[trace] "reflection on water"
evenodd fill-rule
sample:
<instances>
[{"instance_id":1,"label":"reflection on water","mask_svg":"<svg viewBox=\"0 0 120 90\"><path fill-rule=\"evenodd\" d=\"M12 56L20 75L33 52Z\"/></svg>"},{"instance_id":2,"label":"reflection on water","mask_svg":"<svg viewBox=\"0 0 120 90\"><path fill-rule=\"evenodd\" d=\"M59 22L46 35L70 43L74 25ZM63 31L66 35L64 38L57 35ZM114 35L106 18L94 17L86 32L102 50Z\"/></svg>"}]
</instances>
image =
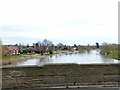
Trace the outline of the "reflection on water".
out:
<instances>
[{"instance_id":1,"label":"reflection on water","mask_svg":"<svg viewBox=\"0 0 120 90\"><path fill-rule=\"evenodd\" d=\"M112 63L118 63L118 60L114 60L112 59L106 58L99 53L99 50L93 50L91 51L80 52L70 53L62 54L58 54L51 56L45 57L47 58L37 59L30 59L26 61L17 63L18 64L11 65L14 66L22 66L35 65L39 65L50 64L65 63L71 63L86 64L96 64L103 63L101 64Z\"/></svg>"}]
</instances>

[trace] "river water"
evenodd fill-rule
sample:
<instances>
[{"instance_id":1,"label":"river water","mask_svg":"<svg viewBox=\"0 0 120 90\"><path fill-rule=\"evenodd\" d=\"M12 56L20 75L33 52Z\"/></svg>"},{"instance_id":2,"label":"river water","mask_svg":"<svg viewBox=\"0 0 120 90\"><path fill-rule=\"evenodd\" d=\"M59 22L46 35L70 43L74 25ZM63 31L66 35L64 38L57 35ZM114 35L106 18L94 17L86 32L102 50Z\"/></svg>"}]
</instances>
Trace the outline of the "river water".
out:
<instances>
[{"instance_id":1,"label":"river water","mask_svg":"<svg viewBox=\"0 0 120 90\"><path fill-rule=\"evenodd\" d=\"M116 64L120 62L120 61L113 59L107 58L102 55L99 53L101 51L97 50L90 50L92 51L77 52L69 53L55 54L57 55L48 56L44 58L40 59L34 59L36 58L32 59L29 59L25 61L19 62L11 66L31 66L35 65L39 66L47 64L60 64L69 63L84 64L109 64L107 63Z\"/></svg>"}]
</instances>

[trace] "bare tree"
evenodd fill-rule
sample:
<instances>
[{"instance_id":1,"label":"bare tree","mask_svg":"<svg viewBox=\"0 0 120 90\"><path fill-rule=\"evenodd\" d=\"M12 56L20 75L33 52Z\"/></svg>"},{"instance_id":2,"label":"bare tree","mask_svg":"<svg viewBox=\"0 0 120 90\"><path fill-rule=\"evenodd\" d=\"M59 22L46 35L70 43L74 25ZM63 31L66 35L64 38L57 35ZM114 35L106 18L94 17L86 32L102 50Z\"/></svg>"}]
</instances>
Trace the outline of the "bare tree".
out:
<instances>
[{"instance_id":1,"label":"bare tree","mask_svg":"<svg viewBox=\"0 0 120 90\"><path fill-rule=\"evenodd\" d=\"M38 52L40 52L43 56L43 53L48 52L49 52L51 55L54 49L54 46L52 42L50 40L44 39L41 43L40 40L37 44L36 42L36 47Z\"/></svg>"}]
</instances>

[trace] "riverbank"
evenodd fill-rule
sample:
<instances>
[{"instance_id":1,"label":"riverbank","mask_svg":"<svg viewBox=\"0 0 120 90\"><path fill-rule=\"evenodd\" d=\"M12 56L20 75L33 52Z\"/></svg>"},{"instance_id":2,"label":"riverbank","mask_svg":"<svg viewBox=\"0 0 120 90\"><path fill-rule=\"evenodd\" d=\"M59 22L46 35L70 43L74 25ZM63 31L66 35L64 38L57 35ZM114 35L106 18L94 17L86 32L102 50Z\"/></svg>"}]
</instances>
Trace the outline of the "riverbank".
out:
<instances>
[{"instance_id":1,"label":"riverbank","mask_svg":"<svg viewBox=\"0 0 120 90\"><path fill-rule=\"evenodd\" d=\"M119 60L120 60L119 51L112 50L111 53L105 53L101 55L103 55L108 58Z\"/></svg>"},{"instance_id":2,"label":"riverbank","mask_svg":"<svg viewBox=\"0 0 120 90\"><path fill-rule=\"evenodd\" d=\"M112 53L105 55L108 57L114 59L120 60L120 58L118 54L118 51L112 51Z\"/></svg>"},{"instance_id":3,"label":"riverbank","mask_svg":"<svg viewBox=\"0 0 120 90\"><path fill-rule=\"evenodd\" d=\"M119 51L120 47L119 49L120 45L118 44L110 44L104 43L100 49L101 51L99 52L103 55L104 55L109 58L120 60L120 52Z\"/></svg>"},{"instance_id":4,"label":"riverbank","mask_svg":"<svg viewBox=\"0 0 120 90\"><path fill-rule=\"evenodd\" d=\"M14 64L18 62L23 61L34 58L41 58L39 59L44 58L45 58L45 55L36 54L26 55L28 54L24 55L23 54L21 55L11 56L7 56L3 59L2 60L2 65L7 65Z\"/></svg>"},{"instance_id":5,"label":"riverbank","mask_svg":"<svg viewBox=\"0 0 120 90\"><path fill-rule=\"evenodd\" d=\"M42 55L40 54L31 53L23 54L12 56L3 56L2 59L2 65L10 65L21 61L25 61L26 60L35 58L35 59L39 58L40 59L44 58L48 56L62 53L70 53L70 51L54 51L53 54L51 54L47 53L47 52Z\"/></svg>"}]
</instances>

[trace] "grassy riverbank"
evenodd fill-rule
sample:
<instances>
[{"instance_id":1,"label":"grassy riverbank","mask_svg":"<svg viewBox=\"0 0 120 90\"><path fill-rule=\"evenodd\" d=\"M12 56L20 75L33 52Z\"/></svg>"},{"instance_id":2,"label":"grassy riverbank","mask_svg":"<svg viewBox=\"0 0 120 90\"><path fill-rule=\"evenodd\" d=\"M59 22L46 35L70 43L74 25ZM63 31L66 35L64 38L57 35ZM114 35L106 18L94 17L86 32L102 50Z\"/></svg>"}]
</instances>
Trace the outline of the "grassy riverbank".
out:
<instances>
[{"instance_id":1,"label":"grassy riverbank","mask_svg":"<svg viewBox=\"0 0 120 90\"><path fill-rule=\"evenodd\" d=\"M64 50L60 50L58 51L53 51L53 54L51 54L48 52L47 52L42 55L48 55L46 56L50 55L53 55L61 53L66 53L70 51Z\"/></svg>"},{"instance_id":2,"label":"grassy riverbank","mask_svg":"<svg viewBox=\"0 0 120 90\"><path fill-rule=\"evenodd\" d=\"M2 56L2 65L8 65L21 61L26 60L32 58L36 58L34 57L38 58L36 57L43 57L39 54L29 53L25 54L22 54L10 56Z\"/></svg>"},{"instance_id":3,"label":"grassy riverbank","mask_svg":"<svg viewBox=\"0 0 120 90\"><path fill-rule=\"evenodd\" d=\"M9 59L16 58L25 57L25 55L21 54L20 55L8 56L2 56L2 59Z\"/></svg>"},{"instance_id":4,"label":"grassy riverbank","mask_svg":"<svg viewBox=\"0 0 120 90\"><path fill-rule=\"evenodd\" d=\"M34 53L26 53L18 55L10 56L3 56L2 59L2 64L4 65L8 65L21 61L33 58L42 58L48 56L57 54L62 53L66 53L69 51L65 51L59 50L61 51L53 51L53 54L51 54L48 52L44 53L43 55Z\"/></svg>"},{"instance_id":5,"label":"grassy riverbank","mask_svg":"<svg viewBox=\"0 0 120 90\"><path fill-rule=\"evenodd\" d=\"M112 51L112 53L108 54L107 57L115 59L120 60L120 57L118 55L118 51Z\"/></svg>"},{"instance_id":6,"label":"grassy riverbank","mask_svg":"<svg viewBox=\"0 0 120 90\"><path fill-rule=\"evenodd\" d=\"M119 53L119 47L118 49L119 45L115 44L107 44L105 43L101 48L101 52L99 52L107 57L114 59L120 60Z\"/></svg>"}]
</instances>

